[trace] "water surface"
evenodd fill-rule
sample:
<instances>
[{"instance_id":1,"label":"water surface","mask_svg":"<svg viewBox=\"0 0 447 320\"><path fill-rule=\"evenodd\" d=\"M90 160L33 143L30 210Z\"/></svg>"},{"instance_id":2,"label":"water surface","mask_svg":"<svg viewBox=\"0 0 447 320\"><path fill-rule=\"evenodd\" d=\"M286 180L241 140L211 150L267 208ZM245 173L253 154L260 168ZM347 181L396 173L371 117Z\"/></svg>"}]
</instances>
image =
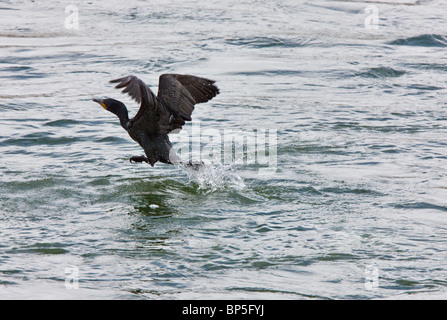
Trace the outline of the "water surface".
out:
<instances>
[{"instance_id":1,"label":"water surface","mask_svg":"<svg viewBox=\"0 0 447 320\"><path fill-rule=\"evenodd\" d=\"M250 1L130 1L78 2L79 29L66 29L66 2L5 1L0 5L0 80L0 298L68 299L72 298L105 299L358 299L387 298L418 299L447 297L446 264L447 237L446 216L447 125L446 90L447 78L445 16L447 5L442 1ZM159 163L154 167L129 163L128 158L142 152L121 128L116 118L91 101L93 97L112 97L125 102L133 115L139 107L107 82L111 79L135 73L156 91L159 74L169 72L195 74L215 79L222 93L207 104L197 106L193 116L195 122L184 127L184 137L199 123L201 130L271 130L277 133L277 163L273 172L262 172L263 165L249 160L209 167L199 174ZM364 26L371 6L379 12L378 30ZM78 289L70 289L72 275L78 280Z\"/></svg>"}]
</instances>

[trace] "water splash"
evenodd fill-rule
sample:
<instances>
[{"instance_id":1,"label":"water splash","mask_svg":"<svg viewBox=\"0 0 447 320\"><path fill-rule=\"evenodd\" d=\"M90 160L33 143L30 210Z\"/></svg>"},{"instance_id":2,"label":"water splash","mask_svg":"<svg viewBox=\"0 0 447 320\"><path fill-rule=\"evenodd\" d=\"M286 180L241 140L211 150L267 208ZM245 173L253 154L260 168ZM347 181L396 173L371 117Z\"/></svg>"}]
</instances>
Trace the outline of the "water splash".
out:
<instances>
[{"instance_id":1,"label":"water splash","mask_svg":"<svg viewBox=\"0 0 447 320\"><path fill-rule=\"evenodd\" d=\"M211 193L216 191L226 189L241 190L246 187L243 180L230 166L216 165L203 163L197 166L182 166L182 168L187 174L190 182L196 183L198 185L198 189L203 191L206 193Z\"/></svg>"}]
</instances>

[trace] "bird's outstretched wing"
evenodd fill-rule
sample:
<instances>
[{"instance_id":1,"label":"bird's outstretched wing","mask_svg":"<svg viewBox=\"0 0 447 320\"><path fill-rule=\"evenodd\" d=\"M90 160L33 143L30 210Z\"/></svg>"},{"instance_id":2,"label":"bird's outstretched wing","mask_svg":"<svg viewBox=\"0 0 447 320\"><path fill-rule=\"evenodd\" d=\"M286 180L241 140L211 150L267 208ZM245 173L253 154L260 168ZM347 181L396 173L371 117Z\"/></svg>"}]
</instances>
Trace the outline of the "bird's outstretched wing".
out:
<instances>
[{"instance_id":1,"label":"bird's outstretched wing","mask_svg":"<svg viewBox=\"0 0 447 320\"><path fill-rule=\"evenodd\" d=\"M116 79L109 81L112 83L119 83L114 87L119 89L124 88L122 91L124 93L128 93L136 102L140 103L140 108L139 110L132 120L135 124L139 120L145 118L150 119L150 124L149 122L147 126L155 130L155 128L159 119L156 100L156 97L149 87L140 79L132 75ZM150 115L147 117L145 116Z\"/></svg>"},{"instance_id":2,"label":"bird's outstretched wing","mask_svg":"<svg viewBox=\"0 0 447 320\"><path fill-rule=\"evenodd\" d=\"M140 109L132 120L134 124L144 128L150 132L168 133L177 129L181 129L186 121L191 121L191 115L194 109L195 104L209 101L219 93L219 89L214 84L215 81L190 75L170 74L162 74L159 79L158 99L146 84L138 78L132 75L109 81L112 83L118 83L114 88L124 88L123 93L127 93L136 101L140 104Z\"/></svg>"},{"instance_id":3,"label":"bird's outstretched wing","mask_svg":"<svg viewBox=\"0 0 447 320\"><path fill-rule=\"evenodd\" d=\"M219 89L214 85L215 81L190 75L170 74L164 74L160 76L159 81L158 98L169 111L171 115L170 120L172 126L171 130L178 129L187 121L191 121L191 115L194 109L194 104L203 103L209 101L219 93Z\"/></svg>"}]
</instances>

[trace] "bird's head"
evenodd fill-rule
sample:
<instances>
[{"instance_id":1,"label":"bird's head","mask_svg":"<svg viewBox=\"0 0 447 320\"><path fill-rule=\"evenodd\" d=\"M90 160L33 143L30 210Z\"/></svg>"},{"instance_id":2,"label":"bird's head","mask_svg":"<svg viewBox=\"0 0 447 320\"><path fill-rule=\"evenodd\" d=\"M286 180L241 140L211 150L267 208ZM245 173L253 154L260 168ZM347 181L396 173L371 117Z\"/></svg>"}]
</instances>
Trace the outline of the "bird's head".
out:
<instances>
[{"instance_id":1,"label":"bird's head","mask_svg":"<svg viewBox=\"0 0 447 320\"><path fill-rule=\"evenodd\" d=\"M116 114L120 113L125 107L123 103L117 100L109 98L105 99L93 99L93 101L99 103L104 109L113 113Z\"/></svg>"},{"instance_id":2,"label":"bird's head","mask_svg":"<svg viewBox=\"0 0 447 320\"><path fill-rule=\"evenodd\" d=\"M130 128L129 123L128 111L125 105L121 102L117 100L109 98L105 99L94 99L92 100L98 103L106 110L114 114L118 117L123 128L127 130Z\"/></svg>"}]
</instances>

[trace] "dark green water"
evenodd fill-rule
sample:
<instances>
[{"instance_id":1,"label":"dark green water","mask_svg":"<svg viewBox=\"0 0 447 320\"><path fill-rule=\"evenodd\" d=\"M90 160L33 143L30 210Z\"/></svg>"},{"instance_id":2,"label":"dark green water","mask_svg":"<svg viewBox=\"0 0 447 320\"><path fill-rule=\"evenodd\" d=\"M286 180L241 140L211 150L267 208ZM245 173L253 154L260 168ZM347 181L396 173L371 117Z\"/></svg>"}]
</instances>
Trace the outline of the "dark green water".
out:
<instances>
[{"instance_id":1,"label":"dark green water","mask_svg":"<svg viewBox=\"0 0 447 320\"><path fill-rule=\"evenodd\" d=\"M447 77L445 20L446 4L441 1L403 1L399 4L340 1L248 1L138 2L78 3L79 29L66 29L65 2L44 3L8 2L1 4L0 59L0 292L0 298L84 299L243 299L397 299L446 298L447 292L446 252L447 248L447 155ZM91 101L93 97L110 97L124 101L133 115L139 107L107 82L111 79L135 73L156 92L159 74L168 72L197 74L216 80L221 92L214 100L195 109L192 122L172 141L190 159L206 158L208 164L199 172L161 164L154 167L129 163L128 158L142 152L121 128L116 118ZM371 4L379 11L379 29L368 29L365 24ZM226 138L244 137L242 148L225 148ZM263 159L257 152L262 144L268 151Z\"/></svg>"}]
</instances>

